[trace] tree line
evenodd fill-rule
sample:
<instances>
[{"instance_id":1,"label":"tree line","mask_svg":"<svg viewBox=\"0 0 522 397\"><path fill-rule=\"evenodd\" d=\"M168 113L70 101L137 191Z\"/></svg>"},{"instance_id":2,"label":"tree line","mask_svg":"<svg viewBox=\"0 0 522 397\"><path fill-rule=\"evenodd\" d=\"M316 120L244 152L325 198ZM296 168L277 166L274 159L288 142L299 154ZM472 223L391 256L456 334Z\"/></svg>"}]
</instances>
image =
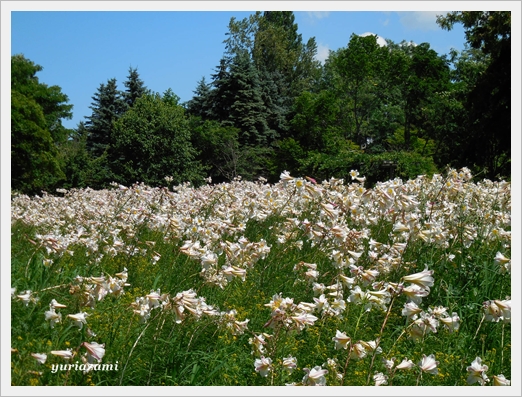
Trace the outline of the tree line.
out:
<instances>
[{"instance_id":1,"label":"tree line","mask_svg":"<svg viewBox=\"0 0 522 397\"><path fill-rule=\"evenodd\" d=\"M351 36L346 46L330 53L323 65L316 60L317 46L314 37L304 43L292 12L257 12L242 20L230 19L225 41L225 50L208 83L203 77L198 83L192 99L183 104L171 88L160 94L148 89L136 69L130 68L122 91L114 78L100 85L92 97L91 113L74 129L65 129L61 120L72 117L72 106L59 86L47 86L35 76L43 68L20 54L11 57L11 189L26 193L37 193L58 188L103 188L114 182L126 185L141 182L156 186L189 182L196 186L210 176L214 182L230 181L239 176L252 180L261 176L275 182L283 170L320 179L334 177L346 178L352 169L357 169L368 178L368 184L394 176L409 178L441 171L447 166L471 168L474 173L491 179L510 178L511 141L510 98L511 75L510 12L453 12L437 18L440 28L450 30L457 22L464 25L467 45L463 51L440 56L428 43L388 42L386 46L379 45L376 36Z\"/></svg>"}]
</instances>

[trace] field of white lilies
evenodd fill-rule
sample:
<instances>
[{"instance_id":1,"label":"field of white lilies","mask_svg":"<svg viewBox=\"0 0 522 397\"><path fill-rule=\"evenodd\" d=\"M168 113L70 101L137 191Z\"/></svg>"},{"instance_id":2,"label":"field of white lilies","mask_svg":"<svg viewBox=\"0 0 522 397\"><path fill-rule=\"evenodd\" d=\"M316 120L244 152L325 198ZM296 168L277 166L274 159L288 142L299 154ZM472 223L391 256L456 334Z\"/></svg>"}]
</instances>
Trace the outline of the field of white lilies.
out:
<instances>
[{"instance_id":1,"label":"field of white lilies","mask_svg":"<svg viewBox=\"0 0 522 397\"><path fill-rule=\"evenodd\" d=\"M353 170L346 180L332 179L319 182L309 177L294 177L283 171L279 183L241 181L193 187L189 185L155 188L139 184L113 187L105 190L76 189L37 196L13 195L11 199L11 385L262 386L266 385L421 386L511 385L511 187L509 182L473 181L469 169L451 170L444 174L404 181L398 178L365 188L365 179Z\"/></svg>"}]
</instances>

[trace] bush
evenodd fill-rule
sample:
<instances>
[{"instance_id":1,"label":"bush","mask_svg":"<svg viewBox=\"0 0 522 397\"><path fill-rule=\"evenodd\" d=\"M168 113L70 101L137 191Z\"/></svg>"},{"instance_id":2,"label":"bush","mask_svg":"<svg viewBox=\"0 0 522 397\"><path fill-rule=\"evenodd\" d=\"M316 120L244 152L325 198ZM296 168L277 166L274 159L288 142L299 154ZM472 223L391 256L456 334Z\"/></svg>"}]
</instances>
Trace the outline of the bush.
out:
<instances>
[{"instance_id":1,"label":"bush","mask_svg":"<svg viewBox=\"0 0 522 397\"><path fill-rule=\"evenodd\" d=\"M424 175L431 176L438 171L431 157L424 157L417 153L413 152L387 152L376 154L368 154L361 151L353 151L334 155L328 155L324 153L311 153L302 161L299 171L303 174L309 175L315 178L323 179L331 177L342 178L347 179L351 170L358 170L361 174L366 176L366 184L370 187L380 181L384 181L398 177L404 180L417 178L418 175Z\"/></svg>"}]
</instances>

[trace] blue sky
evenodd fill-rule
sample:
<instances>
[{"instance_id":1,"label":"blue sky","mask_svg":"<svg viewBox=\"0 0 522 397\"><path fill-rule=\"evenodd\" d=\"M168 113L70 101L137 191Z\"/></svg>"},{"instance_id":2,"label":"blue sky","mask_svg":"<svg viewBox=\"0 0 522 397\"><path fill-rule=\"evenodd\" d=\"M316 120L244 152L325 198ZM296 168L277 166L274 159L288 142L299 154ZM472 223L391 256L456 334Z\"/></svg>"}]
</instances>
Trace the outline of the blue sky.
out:
<instances>
[{"instance_id":1,"label":"blue sky","mask_svg":"<svg viewBox=\"0 0 522 397\"><path fill-rule=\"evenodd\" d=\"M123 90L129 67L137 68L141 78L149 89L161 93L170 88L185 102L191 98L199 80L204 76L208 83L224 52L224 43L230 20L233 16L239 20L249 16L254 11L136 11L97 11L16 11L11 14L11 54L23 53L26 57L45 68L36 75L44 84L60 86L73 106L73 120L64 120L64 125L72 129L91 112L92 97L100 85L112 77L117 79L119 89ZM458 25L450 32L441 29L435 22L436 15L444 12L344 11L295 11L295 21L305 42L311 37L315 37L318 47L318 57L323 60L330 50L346 47L351 34L373 33L396 42L404 40L418 43L427 42L440 54L448 53L451 48L463 50L465 41L463 26Z\"/></svg>"}]
</instances>

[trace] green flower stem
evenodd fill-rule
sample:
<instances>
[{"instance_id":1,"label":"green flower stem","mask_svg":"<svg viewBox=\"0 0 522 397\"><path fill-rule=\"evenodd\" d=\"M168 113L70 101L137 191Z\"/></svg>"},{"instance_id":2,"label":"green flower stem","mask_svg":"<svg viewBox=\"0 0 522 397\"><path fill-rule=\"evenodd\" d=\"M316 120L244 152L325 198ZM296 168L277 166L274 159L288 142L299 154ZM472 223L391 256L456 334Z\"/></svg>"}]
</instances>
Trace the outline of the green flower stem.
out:
<instances>
[{"instance_id":1,"label":"green flower stem","mask_svg":"<svg viewBox=\"0 0 522 397\"><path fill-rule=\"evenodd\" d=\"M385 326L388 320L391 313L391 311L396 295L394 295L391 301L386 314L385 318L381 327L379 335L376 341L376 346L373 352L373 353L370 365L368 372L367 385L369 385L371 378L371 370L373 367L374 362L378 347L379 347L381 341Z\"/></svg>"}]
</instances>

